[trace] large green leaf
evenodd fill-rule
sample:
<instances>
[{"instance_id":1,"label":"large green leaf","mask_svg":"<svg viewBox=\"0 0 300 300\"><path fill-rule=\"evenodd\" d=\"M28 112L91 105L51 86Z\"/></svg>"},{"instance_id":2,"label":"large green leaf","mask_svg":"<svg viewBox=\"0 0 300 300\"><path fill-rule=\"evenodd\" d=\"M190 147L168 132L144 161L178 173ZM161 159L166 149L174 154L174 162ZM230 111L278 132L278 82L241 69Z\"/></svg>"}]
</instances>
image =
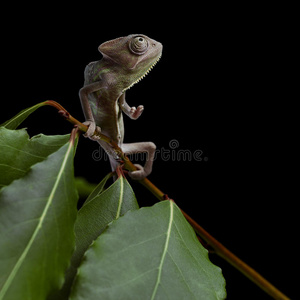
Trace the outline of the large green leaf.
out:
<instances>
[{"instance_id":1,"label":"large green leaf","mask_svg":"<svg viewBox=\"0 0 300 300\"><path fill-rule=\"evenodd\" d=\"M75 225L76 249L72 256L71 265L67 273L65 285L59 295L54 295L52 299L66 299L69 294L72 283L85 252L95 239L102 233L109 223L123 215L130 210L138 209L138 205L133 190L125 178L121 177L105 190L103 189L107 179L112 176L106 176L95 189L79 211Z\"/></svg>"},{"instance_id":2,"label":"large green leaf","mask_svg":"<svg viewBox=\"0 0 300 300\"><path fill-rule=\"evenodd\" d=\"M25 129L17 130L10 130L0 126L0 188L9 184L14 180L23 177L27 172L31 166L39 162L43 161L46 157L55 152L61 147L68 142L70 135L47 136L40 134L30 139Z\"/></svg>"},{"instance_id":3,"label":"large green leaf","mask_svg":"<svg viewBox=\"0 0 300 300\"><path fill-rule=\"evenodd\" d=\"M201 299L206 300L226 298L225 281L221 273L221 269L213 265L208 258L208 253L198 241L194 232L183 216L178 207L171 201L164 201L151 207L129 212L124 216L113 222L108 228L95 242L86 253L85 258L79 270L71 297L72 300L117 299L127 300L142 299L170 299L174 300Z\"/></svg>"},{"instance_id":4,"label":"large green leaf","mask_svg":"<svg viewBox=\"0 0 300 300\"><path fill-rule=\"evenodd\" d=\"M43 103L39 103L31 107L27 108L23 110L15 116L9 120L2 124L0 126L2 126L8 129L16 129L27 117L37 109L47 104L45 103L47 102L41 102Z\"/></svg>"},{"instance_id":5,"label":"large green leaf","mask_svg":"<svg viewBox=\"0 0 300 300\"><path fill-rule=\"evenodd\" d=\"M48 293L54 289L59 289L63 283L65 270L68 266L75 245L74 227L77 211L76 207L77 195L74 182L73 166L74 146L70 141L41 162L34 165L25 176L14 181L0 191L0 299L11 300L20 299L24 300L28 299L35 300L45 299Z\"/></svg>"}]
</instances>

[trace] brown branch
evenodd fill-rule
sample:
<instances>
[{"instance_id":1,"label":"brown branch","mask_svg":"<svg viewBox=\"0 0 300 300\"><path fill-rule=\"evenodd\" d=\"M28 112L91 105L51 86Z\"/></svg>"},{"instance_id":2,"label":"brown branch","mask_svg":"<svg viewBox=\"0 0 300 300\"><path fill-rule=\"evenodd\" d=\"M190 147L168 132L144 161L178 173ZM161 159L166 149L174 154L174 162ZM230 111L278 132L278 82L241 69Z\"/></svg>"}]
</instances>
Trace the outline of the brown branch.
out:
<instances>
[{"instance_id":1,"label":"brown branch","mask_svg":"<svg viewBox=\"0 0 300 300\"><path fill-rule=\"evenodd\" d=\"M208 246L212 248L214 252L225 260L238 270L276 300L289 300L289 298L281 292L257 272L236 256L213 237L192 218L182 210L181 211L186 219L194 229L197 234L206 242ZM125 170L126 169L130 171L138 170L122 151L120 147L112 140L108 137L95 131L95 135L99 136L104 141L111 145L114 151L123 162ZM49 99L45 104L55 107L64 118L83 132L87 131L88 127L74 118L58 103ZM146 178L139 181L145 187L157 198L161 201L166 200L172 200L151 182Z\"/></svg>"}]
</instances>

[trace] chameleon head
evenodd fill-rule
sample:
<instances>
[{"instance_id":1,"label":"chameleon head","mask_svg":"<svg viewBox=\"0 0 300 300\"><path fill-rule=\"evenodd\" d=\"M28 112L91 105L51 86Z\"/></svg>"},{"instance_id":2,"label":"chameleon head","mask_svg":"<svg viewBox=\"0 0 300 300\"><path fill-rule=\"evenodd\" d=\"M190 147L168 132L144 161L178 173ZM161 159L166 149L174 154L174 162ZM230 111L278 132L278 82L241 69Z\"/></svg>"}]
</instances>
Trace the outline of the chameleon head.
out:
<instances>
[{"instance_id":1,"label":"chameleon head","mask_svg":"<svg viewBox=\"0 0 300 300\"><path fill-rule=\"evenodd\" d=\"M99 46L99 50L104 58L112 60L116 64L120 66L125 72L128 83L124 90L128 89L134 84L141 80L152 68L160 58L162 54L162 44L142 34L133 34L126 37L121 37L104 43Z\"/></svg>"}]
</instances>

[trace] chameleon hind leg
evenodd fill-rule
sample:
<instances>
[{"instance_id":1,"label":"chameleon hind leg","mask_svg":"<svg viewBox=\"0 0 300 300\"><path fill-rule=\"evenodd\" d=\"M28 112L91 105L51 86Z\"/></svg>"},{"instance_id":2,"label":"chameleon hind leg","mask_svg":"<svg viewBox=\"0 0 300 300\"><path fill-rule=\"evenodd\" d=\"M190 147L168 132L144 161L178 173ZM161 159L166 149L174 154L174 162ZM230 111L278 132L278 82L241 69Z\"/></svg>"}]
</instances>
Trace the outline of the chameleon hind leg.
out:
<instances>
[{"instance_id":1,"label":"chameleon hind leg","mask_svg":"<svg viewBox=\"0 0 300 300\"><path fill-rule=\"evenodd\" d=\"M128 173L131 178L135 180L140 180L148 176L152 171L153 162L155 154L156 147L154 143L150 142L139 142L141 143L137 143L123 144L121 147L123 152L128 155L136 154L141 153L146 153L146 159L144 167L138 164L135 164L138 170L134 171Z\"/></svg>"}]
</instances>

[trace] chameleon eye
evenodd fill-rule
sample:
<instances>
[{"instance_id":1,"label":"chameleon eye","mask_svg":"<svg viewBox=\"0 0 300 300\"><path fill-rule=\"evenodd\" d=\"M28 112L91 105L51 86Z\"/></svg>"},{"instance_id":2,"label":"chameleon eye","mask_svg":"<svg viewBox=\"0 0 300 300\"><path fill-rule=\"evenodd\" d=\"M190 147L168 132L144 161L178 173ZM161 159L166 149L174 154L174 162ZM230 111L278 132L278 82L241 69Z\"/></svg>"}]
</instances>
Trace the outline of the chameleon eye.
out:
<instances>
[{"instance_id":1,"label":"chameleon eye","mask_svg":"<svg viewBox=\"0 0 300 300\"><path fill-rule=\"evenodd\" d=\"M141 36L137 36L130 41L129 46L130 50L135 54L140 55L144 54L147 51L148 47L148 42L145 38Z\"/></svg>"}]
</instances>

